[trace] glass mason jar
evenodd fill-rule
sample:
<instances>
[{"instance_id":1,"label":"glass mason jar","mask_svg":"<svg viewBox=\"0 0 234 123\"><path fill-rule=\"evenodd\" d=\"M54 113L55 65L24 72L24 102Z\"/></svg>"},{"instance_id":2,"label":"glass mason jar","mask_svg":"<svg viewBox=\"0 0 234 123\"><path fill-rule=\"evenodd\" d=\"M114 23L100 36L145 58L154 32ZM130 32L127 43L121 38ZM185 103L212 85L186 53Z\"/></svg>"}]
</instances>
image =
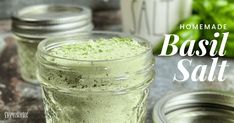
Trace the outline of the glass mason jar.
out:
<instances>
[{"instance_id":1,"label":"glass mason jar","mask_svg":"<svg viewBox=\"0 0 234 123\"><path fill-rule=\"evenodd\" d=\"M22 77L25 81L37 84L36 73L36 53L38 44L44 39L48 37L60 35L64 35L74 33L91 31L93 28L91 21L91 11L87 8L81 6L65 5L38 5L27 7L13 14L12 21L13 19L12 27L13 33L15 38L17 42L19 59L20 72Z\"/></svg>"},{"instance_id":2,"label":"glass mason jar","mask_svg":"<svg viewBox=\"0 0 234 123\"><path fill-rule=\"evenodd\" d=\"M92 33L81 34L73 36L69 36L62 38L53 38L42 41L39 45L37 54L38 64L38 79L41 83L43 99L45 105L46 123L59 123L64 122L75 123L79 122L86 123L145 123L146 105L146 101L149 92L148 89L149 84L153 81L155 73L154 70L154 56L153 58L151 47L149 43L143 39L138 37L126 35L120 33L94 32ZM114 37L118 37L122 38L127 37L136 41L141 45L147 47L147 50L137 55L130 57L125 57L120 59L106 60L77 60L55 56L50 54L50 51L55 48L70 44L76 43L80 41L86 41L100 39L110 39Z\"/></svg>"}]
</instances>

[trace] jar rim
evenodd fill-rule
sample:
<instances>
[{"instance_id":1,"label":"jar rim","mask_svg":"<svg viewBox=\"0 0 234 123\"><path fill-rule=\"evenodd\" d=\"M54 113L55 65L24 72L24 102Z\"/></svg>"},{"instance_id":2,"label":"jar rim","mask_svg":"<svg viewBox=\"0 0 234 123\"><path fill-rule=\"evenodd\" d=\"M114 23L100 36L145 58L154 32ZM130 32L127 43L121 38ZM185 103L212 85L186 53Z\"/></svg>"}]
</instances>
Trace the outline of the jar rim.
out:
<instances>
[{"instance_id":1,"label":"jar rim","mask_svg":"<svg viewBox=\"0 0 234 123\"><path fill-rule=\"evenodd\" d=\"M99 62L109 62L120 61L129 59L137 57L142 55L145 54L151 53L152 46L150 42L143 38L139 36L123 33L119 32L101 31L91 31L89 32L83 32L75 34L73 34L62 36L53 37L45 39L40 42L38 46L37 54L38 56L38 53L43 54L43 55L59 59L71 61L88 62L96 63ZM87 60L83 60L67 58L62 57L50 54L46 51L48 51L47 48L48 47L47 44L48 43L52 41L60 41L64 39L65 40L71 40L78 36L86 35L90 35L88 34L101 35L109 35L115 37L113 36L124 37L132 37L139 40L141 42L145 44L147 48L146 50L138 54L131 56L127 56L127 57L112 59L106 60L100 59L102 60L91 60L93 59Z\"/></svg>"}]
</instances>

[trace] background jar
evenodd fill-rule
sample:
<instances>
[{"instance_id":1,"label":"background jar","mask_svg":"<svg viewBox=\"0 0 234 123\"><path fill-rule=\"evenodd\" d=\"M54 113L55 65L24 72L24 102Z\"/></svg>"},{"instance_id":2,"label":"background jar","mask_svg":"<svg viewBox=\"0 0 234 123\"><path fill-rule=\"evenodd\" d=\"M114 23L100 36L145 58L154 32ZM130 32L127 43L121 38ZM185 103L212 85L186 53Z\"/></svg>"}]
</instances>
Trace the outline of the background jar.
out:
<instances>
[{"instance_id":1,"label":"background jar","mask_svg":"<svg viewBox=\"0 0 234 123\"><path fill-rule=\"evenodd\" d=\"M148 87L154 78L154 58L151 51L151 45L143 39L122 34L114 33L102 33L98 33L84 34L70 37L60 38L53 38L45 40L39 44L37 55L38 59L38 78L41 83L43 99L44 99L46 119L48 123L53 122L53 123L70 121L68 122L73 123L80 121L91 123L145 123L146 105L146 100L148 96ZM128 37L133 39L148 48L147 50L135 56L112 60L77 60L58 57L48 54L54 48L81 41L85 41L98 39L102 38L107 39L114 37Z\"/></svg>"},{"instance_id":2,"label":"background jar","mask_svg":"<svg viewBox=\"0 0 234 123\"><path fill-rule=\"evenodd\" d=\"M37 83L36 74L36 56L35 56L39 42L46 38L51 37L62 35L65 35L73 33L84 32L90 31L94 28L91 22L91 13L90 9L82 6L64 5L37 5L35 6L27 7L13 14L12 19L13 20L12 27L13 32L14 36L17 41L19 60L20 72L22 77L25 81L33 83Z\"/></svg>"}]
</instances>

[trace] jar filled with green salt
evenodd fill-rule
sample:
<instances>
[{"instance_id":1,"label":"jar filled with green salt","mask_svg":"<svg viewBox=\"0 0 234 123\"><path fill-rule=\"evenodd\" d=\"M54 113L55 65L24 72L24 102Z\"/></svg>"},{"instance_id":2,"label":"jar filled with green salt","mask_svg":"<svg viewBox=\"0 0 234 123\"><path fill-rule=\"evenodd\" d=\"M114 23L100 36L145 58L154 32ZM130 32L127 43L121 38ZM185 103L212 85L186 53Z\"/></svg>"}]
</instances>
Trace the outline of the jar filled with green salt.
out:
<instances>
[{"instance_id":1,"label":"jar filled with green salt","mask_svg":"<svg viewBox=\"0 0 234 123\"><path fill-rule=\"evenodd\" d=\"M154 67L155 60L152 54L152 49L150 43L144 39L137 36L133 36L121 33L105 32L94 32L92 33L84 33L71 36L53 38L49 38L43 41L39 44L37 53L38 63L38 73L37 77L41 84L43 98L46 118L46 123L145 123L147 104L147 99L149 92L148 88L150 84L154 79L155 74Z\"/></svg>"},{"instance_id":2,"label":"jar filled with green salt","mask_svg":"<svg viewBox=\"0 0 234 123\"><path fill-rule=\"evenodd\" d=\"M36 53L38 45L43 39L53 37L64 35L69 35L73 33L88 32L92 30L93 26L91 20L91 10L87 8L82 6L72 5L37 5L35 6L27 7L20 10L14 13L12 17L13 22L12 23L12 31L17 43L18 54L19 58L19 62L20 72L23 79L27 82L37 84L36 73Z\"/></svg>"}]
</instances>

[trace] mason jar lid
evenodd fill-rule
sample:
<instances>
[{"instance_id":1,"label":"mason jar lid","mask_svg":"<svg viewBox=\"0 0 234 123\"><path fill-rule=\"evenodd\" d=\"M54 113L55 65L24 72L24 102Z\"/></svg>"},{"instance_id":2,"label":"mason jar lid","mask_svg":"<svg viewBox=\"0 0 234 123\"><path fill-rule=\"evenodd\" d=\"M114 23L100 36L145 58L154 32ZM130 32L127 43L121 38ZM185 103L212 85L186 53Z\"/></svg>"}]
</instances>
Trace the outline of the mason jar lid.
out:
<instances>
[{"instance_id":1,"label":"mason jar lid","mask_svg":"<svg viewBox=\"0 0 234 123\"><path fill-rule=\"evenodd\" d=\"M234 97L233 93L224 92L211 90L201 90L197 91L193 91L178 93L170 95L167 96L161 99L155 106L153 112L153 117L154 123L219 123L223 122L228 123L234 123Z\"/></svg>"},{"instance_id":2,"label":"mason jar lid","mask_svg":"<svg viewBox=\"0 0 234 123\"><path fill-rule=\"evenodd\" d=\"M91 18L91 10L85 7L76 5L37 5L35 6L27 7L13 14L12 18L13 20L12 27L13 33L20 37L34 39L43 39L47 37L47 36L77 31L87 31L92 27Z\"/></svg>"},{"instance_id":3,"label":"mason jar lid","mask_svg":"<svg viewBox=\"0 0 234 123\"><path fill-rule=\"evenodd\" d=\"M66 30L64 31L57 31L53 32L53 31L48 32L44 31L46 32L41 31L40 33L35 34L35 33L28 30L26 30L25 29L24 34L17 32L17 30L13 33L16 35L20 37L22 37L28 39L37 39L34 41L39 41L48 37L53 36L53 37L55 36L59 36L63 35L76 33L79 32L89 32L93 30L93 25L91 24L87 25L86 25L78 28Z\"/></svg>"}]
</instances>

